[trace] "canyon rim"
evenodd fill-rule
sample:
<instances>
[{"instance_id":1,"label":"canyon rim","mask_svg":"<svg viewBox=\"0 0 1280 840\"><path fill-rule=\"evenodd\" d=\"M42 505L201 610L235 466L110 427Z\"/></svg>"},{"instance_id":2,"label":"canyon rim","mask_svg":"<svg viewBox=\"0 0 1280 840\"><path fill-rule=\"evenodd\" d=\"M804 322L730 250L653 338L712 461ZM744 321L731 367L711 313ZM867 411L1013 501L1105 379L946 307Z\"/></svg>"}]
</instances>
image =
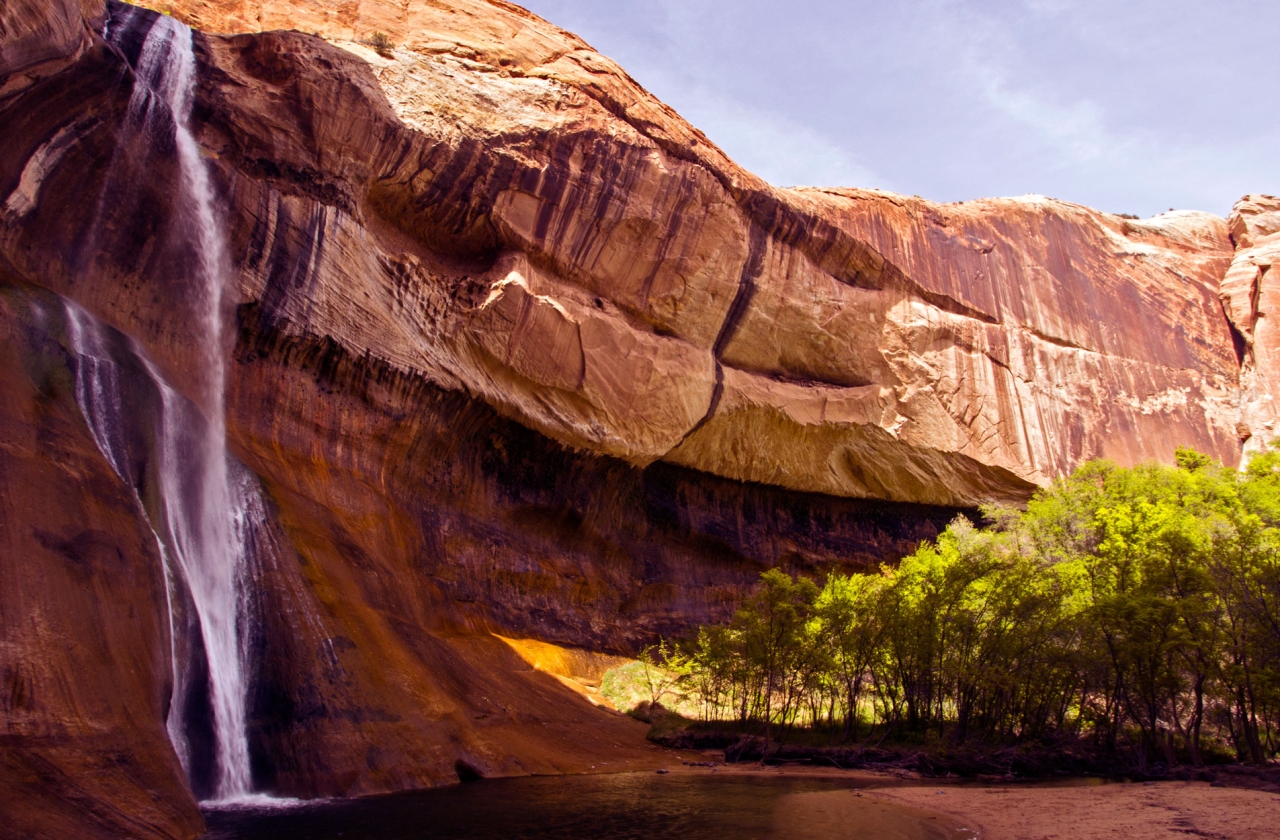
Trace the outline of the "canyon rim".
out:
<instances>
[{"instance_id":1,"label":"canyon rim","mask_svg":"<svg viewBox=\"0 0 1280 840\"><path fill-rule=\"evenodd\" d=\"M614 754L622 721L527 664L507 638L576 649L581 657L629 655L658 636L727 617L763 569L820 574L892 561L978 504L1019 501L1087 459L1169 461L1184 444L1234 466L1275 437L1278 337L1270 329L1270 268L1280 248L1280 199L1246 196L1228 219L1187 211L1137 221L1038 196L943 205L868 189L775 188L734 164L709 140L580 39L502 0L174 1L158 12L97 0L13 0L0 9L0 488L0 711L0 789L12 836L191 837L201 832L200 798L348 796L446 784L464 777L579 771Z\"/></svg>"}]
</instances>

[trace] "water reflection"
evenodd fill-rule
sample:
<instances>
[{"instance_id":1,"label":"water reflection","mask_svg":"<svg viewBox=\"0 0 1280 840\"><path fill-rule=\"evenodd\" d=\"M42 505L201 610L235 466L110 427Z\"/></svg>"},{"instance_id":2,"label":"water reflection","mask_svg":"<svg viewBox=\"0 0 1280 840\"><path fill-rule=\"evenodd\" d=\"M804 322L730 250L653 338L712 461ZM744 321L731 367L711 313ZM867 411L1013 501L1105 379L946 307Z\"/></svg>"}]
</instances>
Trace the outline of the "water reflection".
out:
<instances>
[{"instance_id":1,"label":"water reflection","mask_svg":"<svg viewBox=\"0 0 1280 840\"><path fill-rule=\"evenodd\" d=\"M736 776L647 774L547 777L486 781L437 790L316 804L282 810L249 809L209 811L210 840L398 840L520 838L585 838L713 840L748 838L803 840L850 838L854 840L951 840L974 836L944 819L858 794L849 783L838 780Z\"/></svg>"}]
</instances>

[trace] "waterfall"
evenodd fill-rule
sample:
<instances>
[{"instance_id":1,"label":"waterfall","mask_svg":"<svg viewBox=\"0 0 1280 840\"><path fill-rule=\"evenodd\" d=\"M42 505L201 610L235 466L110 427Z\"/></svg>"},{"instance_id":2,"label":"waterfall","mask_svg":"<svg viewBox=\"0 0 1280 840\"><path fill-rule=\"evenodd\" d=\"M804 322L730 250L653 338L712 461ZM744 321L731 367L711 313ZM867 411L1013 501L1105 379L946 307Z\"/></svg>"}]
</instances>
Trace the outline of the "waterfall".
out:
<instances>
[{"instance_id":1,"label":"waterfall","mask_svg":"<svg viewBox=\"0 0 1280 840\"><path fill-rule=\"evenodd\" d=\"M189 778L194 778L191 721L185 720L194 688L191 659L178 644L182 628L173 616L193 613L200 638L189 649L204 652L216 767L211 787L214 800L242 798L252 790L246 724L246 684L243 640L249 619L243 597L247 500L232 487L225 437L224 394L226 379L222 309L230 274L227 248L208 171L189 125L197 73L191 30L171 18L113 4L109 40L118 47L148 27L135 63L133 87L121 142L152 151L171 141L176 152L179 181L170 222L191 254L185 285L196 313L191 339L201 373L199 408L172 389L154 365L136 346L128 351L152 383L158 402L146 422L127 416L131 408L121 396L119 353L113 354L107 329L73 304L68 306L68 336L76 357L76 394L98 445L119 475L137 489L140 480L132 474L126 429L147 426L155 497L146 508L166 567L175 670L168 729Z\"/></svg>"},{"instance_id":2,"label":"waterfall","mask_svg":"<svg viewBox=\"0 0 1280 840\"><path fill-rule=\"evenodd\" d=\"M191 776L193 755L186 736L190 723L183 718L193 686L185 664L190 646L181 646L182 623L174 618L193 611L207 661L209 706L213 719L217 769L214 794L218 800L241 798L251 790L244 708L246 699L244 632L249 620L242 587L249 568L249 539L264 527L265 511L255 483L243 476L236 482L230 481L227 456L220 437L222 428L167 383L150 359L130 341L122 351L109 329L74 304L66 303L68 343L75 357L75 395L98 447L119 477L132 488L151 525L163 563L170 606L170 631L174 686L167 727L181 762ZM151 400L126 397L120 356L131 356L132 366L148 382ZM155 403L146 417L139 417L138 404ZM141 476L138 463L151 459L149 474Z\"/></svg>"}]
</instances>

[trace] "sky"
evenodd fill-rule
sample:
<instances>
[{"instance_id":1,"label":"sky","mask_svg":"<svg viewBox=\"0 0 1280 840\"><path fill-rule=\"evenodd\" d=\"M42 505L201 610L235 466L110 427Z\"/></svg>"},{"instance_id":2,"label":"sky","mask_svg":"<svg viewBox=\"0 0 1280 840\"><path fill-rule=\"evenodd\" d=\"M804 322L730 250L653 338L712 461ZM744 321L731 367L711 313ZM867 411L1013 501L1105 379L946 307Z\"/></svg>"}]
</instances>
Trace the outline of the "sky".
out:
<instances>
[{"instance_id":1,"label":"sky","mask_svg":"<svg viewBox=\"0 0 1280 840\"><path fill-rule=\"evenodd\" d=\"M518 0L533 12L582 37L704 132L734 160L777 186L805 185L875 187L944 202L1035 193L1143 218L1175 207L1226 214L1245 193L1280 193L1280 3L1251 0L700 0Z\"/></svg>"}]
</instances>

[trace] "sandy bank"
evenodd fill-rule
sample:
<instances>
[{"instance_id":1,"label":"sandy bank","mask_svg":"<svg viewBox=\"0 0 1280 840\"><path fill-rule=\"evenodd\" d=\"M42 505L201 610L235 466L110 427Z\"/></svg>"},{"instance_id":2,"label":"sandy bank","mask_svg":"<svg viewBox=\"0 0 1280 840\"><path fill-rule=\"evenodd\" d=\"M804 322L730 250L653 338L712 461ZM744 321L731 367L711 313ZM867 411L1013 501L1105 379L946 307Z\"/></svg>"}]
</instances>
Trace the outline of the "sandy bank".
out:
<instances>
[{"instance_id":1,"label":"sandy bank","mask_svg":"<svg viewBox=\"0 0 1280 840\"><path fill-rule=\"evenodd\" d=\"M1280 836L1280 789L1269 774L1255 774L1243 768L1225 769L1219 774L1230 787L1215 787L1206 782L1106 783L1096 780L1078 780L1059 784L1039 783L996 785L961 783L881 772L812 767L770 767L754 764L684 765L682 761L715 762L714 754L703 753L693 760L688 752L661 752L652 755L674 774L720 774L842 778L862 789L848 793L822 794L822 810L843 813L840 796L876 797L947 818L939 827L972 829L980 840L1185 840L1188 836L1224 840L1267 840ZM815 825L840 825L838 819L820 819Z\"/></svg>"},{"instance_id":2,"label":"sandy bank","mask_svg":"<svg viewBox=\"0 0 1280 840\"><path fill-rule=\"evenodd\" d=\"M978 827L981 840L1090 840L1108 838L1131 840L1185 840L1188 836L1226 840L1260 840L1280 836L1280 794L1269 791L1213 787L1203 782L1158 782L1063 787L1053 786L1002 787L932 786L882 788L868 793L898 803L930 809Z\"/></svg>"}]
</instances>

